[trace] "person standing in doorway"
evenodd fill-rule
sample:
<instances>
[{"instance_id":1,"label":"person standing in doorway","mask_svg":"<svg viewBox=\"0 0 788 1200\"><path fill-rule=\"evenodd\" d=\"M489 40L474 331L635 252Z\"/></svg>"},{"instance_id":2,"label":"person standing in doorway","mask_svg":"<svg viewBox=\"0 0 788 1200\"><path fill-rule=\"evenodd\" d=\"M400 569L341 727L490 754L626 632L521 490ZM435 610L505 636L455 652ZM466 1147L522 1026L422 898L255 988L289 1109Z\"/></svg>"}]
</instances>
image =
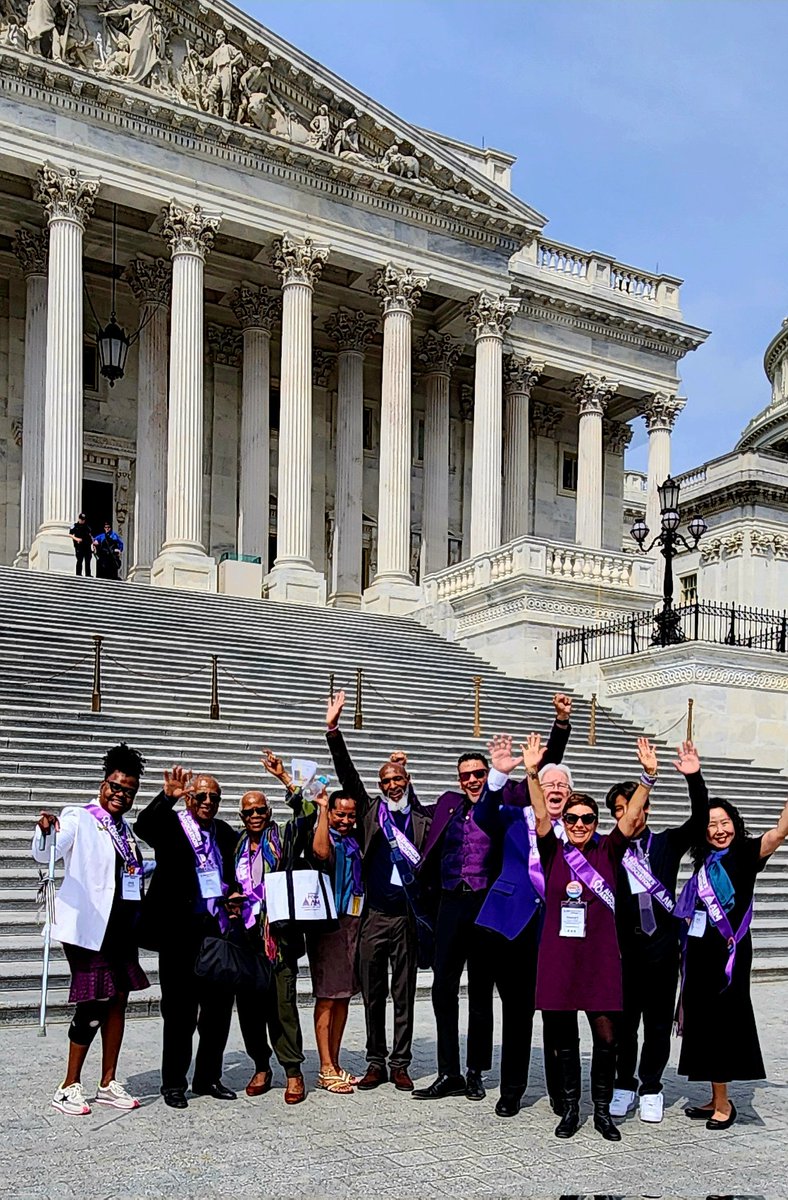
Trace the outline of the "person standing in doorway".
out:
<instances>
[{"instance_id":1,"label":"person standing in doorway","mask_svg":"<svg viewBox=\"0 0 788 1200\"><path fill-rule=\"evenodd\" d=\"M98 535L92 544L97 556L97 574L98 578L119 579L121 563L121 557L124 547L123 541L118 534L113 531L111 522L105 520L103 533Z\"/></svg>"},{"instance_id":2,"label":"person standing in doorway","mask_svg":"<svg viewBox=\"0 0 788 1200\"><path fill-rule=\"evenodd\" d=\"M78 520L70 529L69 535L74 543L76 560L76 575L81 576L84 563L86 577L91 577L91 563L93 538L91 529L87 521L85 513L80 513Z\"/></svg>"}]
</instances>

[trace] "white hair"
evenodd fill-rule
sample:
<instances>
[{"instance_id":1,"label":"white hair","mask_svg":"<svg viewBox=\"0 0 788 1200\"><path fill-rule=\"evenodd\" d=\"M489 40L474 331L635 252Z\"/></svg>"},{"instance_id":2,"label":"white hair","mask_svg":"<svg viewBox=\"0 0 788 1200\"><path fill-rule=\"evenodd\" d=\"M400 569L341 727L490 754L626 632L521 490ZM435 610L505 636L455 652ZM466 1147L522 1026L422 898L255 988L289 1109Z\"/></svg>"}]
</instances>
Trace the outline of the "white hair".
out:
<instances>
[{"instance_id":1,"label":"white hair","mask_svg":"<svg viewBox=\"0 0 788 1200\"><path fill-rule=\"evenodd\" d=\"M574 790L573 778L569 767L564 764L547 763L539 770L538 777L541 784L543 780L546 772L551 770L563 773L569 785L570 789Z\"/></svg>"}]
</instances>

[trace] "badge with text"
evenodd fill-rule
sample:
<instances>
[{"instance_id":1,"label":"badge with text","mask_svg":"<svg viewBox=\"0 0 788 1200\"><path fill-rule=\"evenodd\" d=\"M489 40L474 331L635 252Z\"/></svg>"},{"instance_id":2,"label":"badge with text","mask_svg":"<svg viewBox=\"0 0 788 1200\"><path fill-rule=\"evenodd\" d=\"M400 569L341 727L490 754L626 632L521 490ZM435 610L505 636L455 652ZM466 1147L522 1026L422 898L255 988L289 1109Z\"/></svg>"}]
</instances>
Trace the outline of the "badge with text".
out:
<instances>
[{"instance_id":1,"label":"badge with text","mask_svg":"<svg viewBox=\"0 0 788 1200\"><path fill-rule=\"evenodd\" d=\"M125 868L121 876L122 896L123 900L139 901L142 897L142 871L138 869Z\"/></svg>"},{"instance_id":2,"label":"badge with text","mask_svg":"<svg viewBox=\"0 0 788 1200\"><path fill-rule=\"evenodd\" d=\"M362 912L364 898L363 894L355 894L351 896L349 906L346 914L353 917L360 917Z\"/></svg>"},{"instance_id":3,"label":"badge with text","mask_svg":"<svg viewBox=\"0 0 788 1200\"><path fill-rule=\"evenodd\" d=\"M694 913L689 926L688 933L689 937L701 938L705 934L707 922L707 913L705 909L697 909Z\"/></svg>"},{"instance_id":4,"label":"badge with text","mask_svg":"<svg viewBox=\"0 0 788 1200\"><path fill-rule=\"evenodd\" d=\"M197 868L197 875L201 897L206 900L219 898L223 895L221 877L218 869L206 866Z\"/></svg>"},{"instance_id":5,"label":"badge with text","mask_svg":"<svg viewBox=\"0 0 788 1200\"><path fill-rule=\"evenodd\" d=\"M586 938L586 929L587 905L580 900L582 893L582 883L577 880L570 880L565 887L568 899L561 904L560 936L568 938Z\"/></svg>"}]
</instances>

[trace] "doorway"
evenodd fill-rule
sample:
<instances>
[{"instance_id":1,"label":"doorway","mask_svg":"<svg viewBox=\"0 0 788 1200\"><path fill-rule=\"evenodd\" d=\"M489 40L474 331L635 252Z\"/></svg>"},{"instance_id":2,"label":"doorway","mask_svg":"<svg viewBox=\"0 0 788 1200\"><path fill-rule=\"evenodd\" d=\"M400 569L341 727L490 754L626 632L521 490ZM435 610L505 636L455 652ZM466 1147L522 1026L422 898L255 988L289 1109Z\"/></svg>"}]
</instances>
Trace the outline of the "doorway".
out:
<instances>
[{"instance_id":1,"label":"doorway","mask_svg":"<svg viewBox=\"0 0 788 1200\"><path fill-rule=\"evenodd\" d=\"M94 537L102 532L105 521L113 522L113 483L106 481L84 479L82 486L82 506L81 511L85 513L89 525Z\"/></svg>"}]
</instances>

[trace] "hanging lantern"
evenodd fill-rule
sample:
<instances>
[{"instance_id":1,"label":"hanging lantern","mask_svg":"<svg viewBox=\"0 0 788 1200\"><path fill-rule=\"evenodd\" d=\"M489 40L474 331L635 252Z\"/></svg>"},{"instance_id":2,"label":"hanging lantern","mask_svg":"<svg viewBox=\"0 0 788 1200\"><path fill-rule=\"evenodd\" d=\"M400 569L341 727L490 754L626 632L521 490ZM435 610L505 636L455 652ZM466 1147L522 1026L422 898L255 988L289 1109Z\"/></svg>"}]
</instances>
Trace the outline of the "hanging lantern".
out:
<instances>
[{"instance_id":1,"label":"hanging lantern","mask_svg":"<svg viewBox=\"0 0 788 1200\"><path fill-rule=\"evenodd\" d=\"M130 344L130 340L123 329L117 324L113 310L108 324L102 328L97 329L96 337L99 359L100 373L109 380L110 386L114 386L114 382L124 376L126 361Z\"/></svg>"}]
</instances>

